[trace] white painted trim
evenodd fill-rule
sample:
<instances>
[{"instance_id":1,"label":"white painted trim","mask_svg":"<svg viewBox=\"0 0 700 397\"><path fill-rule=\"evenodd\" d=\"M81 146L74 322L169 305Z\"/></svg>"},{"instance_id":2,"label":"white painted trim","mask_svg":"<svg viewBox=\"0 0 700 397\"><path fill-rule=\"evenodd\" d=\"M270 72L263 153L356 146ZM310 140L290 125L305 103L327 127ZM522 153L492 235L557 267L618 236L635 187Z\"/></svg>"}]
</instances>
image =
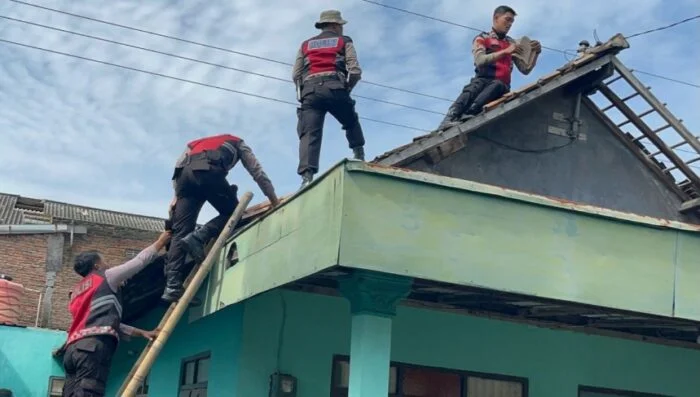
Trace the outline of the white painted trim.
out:
<instances>
[{"instance_id":1,"label":"white painted trim","mask_svg":"<svg viewBox=\"0 0 700 397\"><path fill-rule=\"evenodd\" d=\"M0 235L27 234L42 234L65 233L86 234L88 229L84 226L77 226L62 224L40 225L22 224L20 225L0 225Z\"/></svg>"}]
</instances>

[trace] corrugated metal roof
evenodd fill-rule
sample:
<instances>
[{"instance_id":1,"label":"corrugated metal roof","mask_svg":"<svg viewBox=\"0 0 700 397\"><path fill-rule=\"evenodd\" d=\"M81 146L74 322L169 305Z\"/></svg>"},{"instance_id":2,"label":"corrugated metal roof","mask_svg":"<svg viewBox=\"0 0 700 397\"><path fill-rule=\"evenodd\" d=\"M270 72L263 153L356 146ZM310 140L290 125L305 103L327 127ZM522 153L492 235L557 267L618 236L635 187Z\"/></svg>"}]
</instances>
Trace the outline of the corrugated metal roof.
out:
<instances>
[{"instance_id":1,"label":"corrugated metal roof","mask_svg":"<svg viewBox=\"0 0 700 397\"><path fill-rule=\"evenodd\" d=\"M160 218L88 207L60 202L23 197L16 195L0 193L0 224L7 224L14 225L18 224L57 223L63 221L73 221L81 223L90 223L121 227L132 229L159 232L164 229L164 219ZM249 207L244 214L243 219L254 219L270 210L269 202L266 201ZM17 208L18 201L34 201L32 209Z\"/></svg>"},{"instance_id":2,"label":"corrugated metal roof","mask_svg":"<svg viewBox=\"0 0 700 397\"><path fill-rule=\"evenodd\" d=\"M162 231L164 227L164 219L139 215L86 207L59 202L45 201L45 213L55 218L91 223L110 225L142 230L155 231Z\"/></svg>"},{"instance_id":3,"label":"corrugated metal roof","mask_svg":"<svg viewBox=\"0 0 700 397\"><path fill-rule=\"evenodd\" d=\"M17 198L17 196L15 195L0 194L0 224L16 224L9 221L14 218L14 209Z\"/></svg>"},{"instance_id":4,"label":"corrugated metal roof","mask_svg":"<svg viewBox=\"0 0 700 397\"><path fill-rule=\"evenodd\" d=\"M43 203L43 209L17 209L18 199L27 199L16 195L0 193L0 224L48 223L56 223L57 220L72 221L107 225L147 231L162 231L164 227L164 219L134 214L125 213L87 207L54 201L29 199Z\"/></svg>"}]
</instances>

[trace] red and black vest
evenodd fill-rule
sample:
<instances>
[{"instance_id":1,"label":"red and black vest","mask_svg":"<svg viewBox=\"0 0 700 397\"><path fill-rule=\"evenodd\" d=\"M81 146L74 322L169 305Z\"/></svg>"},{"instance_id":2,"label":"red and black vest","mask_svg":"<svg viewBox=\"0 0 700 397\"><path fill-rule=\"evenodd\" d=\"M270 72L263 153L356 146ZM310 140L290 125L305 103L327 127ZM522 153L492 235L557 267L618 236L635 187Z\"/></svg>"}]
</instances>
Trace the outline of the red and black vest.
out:
<instances>
[{"instance_id":1,"label":"red and black vest","mask_svg":"<svg viewBox=\"0 0 700 397\"><path fill-rule=\"evenodd\" d=\"M338 35L337 33L329 31L325 31L303 42L301 46L301 50L304 56L304 66L302 72L302 79L317 74L331 74L334 72L340 74L343 81L347 73L347 69L345 59L345 44L353 41L350 37Z\"/></svg>"},{"instance_id":2,"label":"red and black vest","mask_svg":"<svg viewBox=\"0 0 700 397\"><path fill-rule=\"evenodd\" d=\"M209 151L218 150L228 142L226 141L239 142L241 139L235 136L228 134L221 134L214 136L206 137L191 141L187 145L190 150L190 154L192 155L203 152L209 150Z\"/></svg>"},{"instance_id":3,"label":"red and black vest","mask_svg":"<svg viewBox=\"0 0 700 397\"><path fill-rule=\"evenodd\" d=\"M121 322L122 311L121 300L121 292L113 292L102 271L93 271L72 288L69 308L72 318L72 322L68 334L66 345L70 344L84 337L100 335L111 335L119 340L119 326Z\"/></svg>"},{"instance_id":4,"label":"red and black vest","mask_svg":"<svg viewBox=\"0 0 700 397\"><path fill-rule=\"evenodd\" d=\"M236 136L228 134L221 134L191 141L186 145L189 149L190 167L197 170L205 170L219 167L227 171L235 165L239 158L238 151L235 146L242 139Z\"/></svg>"},{"instance_id":5,"label":"red and black vest","mask_svg":"<svg viewBox=\"0 0 700 397\"><path fill-rule=\"evenodd\" d=\"M512 56L508 54L493 62L480 67L475 67L475 72L477 77L497 79L501 81L510 87L513 64ZM497 34L493 32L482 32L474 40L482 40L483 44L486 49L486 54L490 54L508 48L513 42L509 36L503 34L502 38Z\"/></svg>"}]
</instances>

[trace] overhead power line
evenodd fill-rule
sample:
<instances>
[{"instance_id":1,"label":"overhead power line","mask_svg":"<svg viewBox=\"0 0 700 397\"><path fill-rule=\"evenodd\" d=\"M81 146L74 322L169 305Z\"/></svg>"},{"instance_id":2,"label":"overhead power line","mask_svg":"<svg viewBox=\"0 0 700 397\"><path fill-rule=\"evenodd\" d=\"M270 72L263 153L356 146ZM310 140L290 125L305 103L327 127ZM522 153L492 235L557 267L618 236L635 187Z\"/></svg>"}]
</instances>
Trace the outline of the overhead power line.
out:
<instances>
[{"instance_id":1,"label":"overhead power line","mask_svg":"<svg viewBox=\"0 0 700 397\"><path fill-rule=\"evenodd\" d=\"M627 39L651 33L658 31L660 31L671 28L678 25L700 18L700 15L696 15L696 16L688 18L671 24L656 28L636 33L625 37Z\"/></svg>"},{"instance_id":2,"label":"overhead power line","mask_svg":"<svg viewBox=\"0 0 700 397\"><path fill-rule=\"evenodd\" d=\"M372 0L360 0L367 3L420 17L471 30L480 32L484 30L473 27L438 18L424 14L393 6L388 5ZM634 34L626 37L629 38L669 28L689 21L700 17L700 15L674 23L673 24L647 31ZM663 76L642 72L638 70L637 72L647 74L670 81L695 87L698 85L691 83ZM543 45L542 48L561 53L565 55L577 54L573 51L568 51L555 48L549 47Z\"/></svg>"},{"instance_id":3,"label":"overhead power line","mask_svg":"<svg viewBox=\"0 0 700 397\"><path fill-rule=\"evenodd\" d=\"M159 37L173 40L189 44L229 53L261 60L287 66L294 66L291 63L247 53L209 44L151 31L96 18L39 5L19 0L10 0L10 1L32 7L41 9L52 12L66 15L108 25ZM409 90L380 83L377 83L363 79L363 84L367 84L398 91L440 100L448 102L452 102L453 100L416 91Z\"/></svg>"},{"instance_id":4,"label":"overhead power line","mask_svg":"<svg viewBox=\"0 0 700 397\"><path fill-rule=\"evenodd\" d=\"M631 71L636 73L643 74L658 78L677 83L686 85L697 88L700 88L700 84L697 84L680 80L667 77L652 73L643 71L636 69L630 69Z\"/></svg>"},{"instance_id":5,"label":"overhead power line","mask_svg":"<svg viewBox=\"0 0 700 397\"><path fill-rule=\"evenodd\" d=\"M293 81L286 79L270 75L210 62L195 58L188 57L135 45L104 38L97 36L69 30L11 17L0 15L0 18L16 22L79 36L131 48L158 54L211 66L230 70L288 83L293 83ZM444 115L444 113L422 108L370 97L354 94L355 97L377 102L435 114Z\"/></svg>"},{"instance_id":6,"label":"overhead power line","mask_svg":"<svg viewBox=\"0 0 700 397\"><path fill-rule=\"evenodd\" d=\"M415 12L401 8L384 4L376 1L368 0L363 0L361 1L379 6L401 12L432 20L467 29L478 32L482 32L485 30L461 24L446 20ZM549 47L542 45L542 48L552 51L561 53L567 55L576 55L576 51L568 51L555 48Z\"/></svg>"},{"instance_id":7,"label":"overhead power line","mask_svg":"<svg viewBox=\"0 0 700 397\"><path fill-rule=\"evenodd\" d=\"M59 51L13 41L0 38L0 42L51 53L79 59L132 71L143 73L155 76L179 81L238 94L295 106L298 106L298 103L262 95L215 85L182 78L142 69L114 63L97 59ZM401 124L361 116L358 118L368 121L408 129L423 132L429 132L429 131Z\"/></svg>"}]
</instances>

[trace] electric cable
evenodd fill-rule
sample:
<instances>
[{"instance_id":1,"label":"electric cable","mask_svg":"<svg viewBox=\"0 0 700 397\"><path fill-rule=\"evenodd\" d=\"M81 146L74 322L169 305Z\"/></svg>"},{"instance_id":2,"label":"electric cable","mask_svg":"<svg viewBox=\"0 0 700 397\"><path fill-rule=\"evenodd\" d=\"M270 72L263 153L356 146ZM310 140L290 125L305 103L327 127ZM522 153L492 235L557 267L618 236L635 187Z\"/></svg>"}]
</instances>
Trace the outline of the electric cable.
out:
<instances>
[{"instance_id":1,"label":"electric cable","mask_svg":"<svg viewBox=\"0 0 700 397\"><path fill-rule=\"evenodd\" d=\"M371 0L360 0L364 2L401 12L436 21L451 25L456 26L475 31L482 32L484 30L469 26L438 18L416 12L410 11L402 8L384 4ZM669 25L634 34L626 37L629 38L638 36L656 31L662 30L699 18L699 15ZM682 84L698 88L700 88L700 85L650 73L637 70L637 72L650 75L655 77ZM564 54L565 58L568 55L576 55L576 51L567 50L563 50L542 45L542 48Z\"/></svg>"},{"instance_id":2,"label":"electric cable","mask_svg":"<svg viewBox=\"0 0 700 397\"><path fill-rule=\"evenodd\" d=\"M690 21L700 18L700 15L696 15L696 16L684 19L680 21L671 24L656 28L636 33L625 37L627 39L644 35L655 32L660 31L671 28Z\"/></svg>"},{"instance_id":3,"label":"electric cable","mask_svg":"<svg viewBox=\"0 0 700 397\"><path fill-rule=\"evenodd\" d=\"M292 80L281 78L274 76L243 69L232 67L226 65L210 62L195 58L188 57L123 42L121 42L97 36L60 28L20 19L2 15L0 15L0 18L29 25L79 36L121 46L132 48L171 57L198 63L248 74L293 84ZM396 106L440 115L444 115L444 113L423 108L403 104L361 95L354 94L355 97Z\"/></svg>"},{"instance_id":4,"label":"electric cable","mask_svg":"<svg viewBox=\"0 0 700 397\"><path fill-rule=\"evenodd\" d=\"M215 85L168 75L143 69L128 66L78 55L17 42L0 38L0 42L6 43L51 53L75 58L83 60L133 71L151 75L206 87L243 95L290 105L297 107L298 103L262 95ZM359 118L368 121L408 129L423 132L429 132L429 131L397 123L360 116Z\"/></svg>"},{"instance_id":5,"label":"electric cable","mask_svg":"<svg viewBox=\"0 0 700 397\"><path fill-rule=\"evenodd\" d=\"M8 0L16 3L53 12L112 26L172 40L229 53L274 63L287 66L294 66L291 63L234 50L196 41L139 28L83 15L69 12L20 0ZM363 84L367 84L384 88L445 101L451 102L454 100L420 92L392 86L363 79Z\"/></svg>"}]
</instances>

